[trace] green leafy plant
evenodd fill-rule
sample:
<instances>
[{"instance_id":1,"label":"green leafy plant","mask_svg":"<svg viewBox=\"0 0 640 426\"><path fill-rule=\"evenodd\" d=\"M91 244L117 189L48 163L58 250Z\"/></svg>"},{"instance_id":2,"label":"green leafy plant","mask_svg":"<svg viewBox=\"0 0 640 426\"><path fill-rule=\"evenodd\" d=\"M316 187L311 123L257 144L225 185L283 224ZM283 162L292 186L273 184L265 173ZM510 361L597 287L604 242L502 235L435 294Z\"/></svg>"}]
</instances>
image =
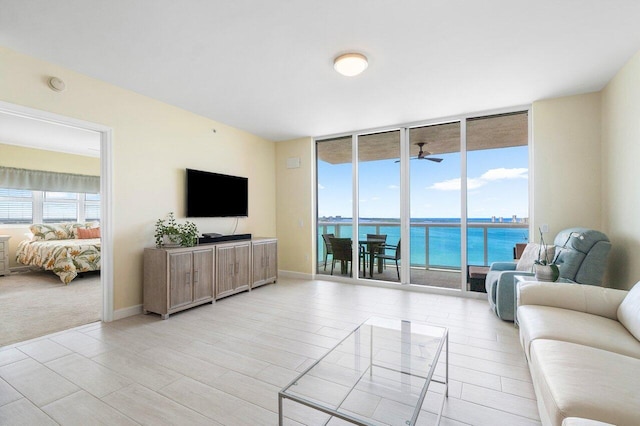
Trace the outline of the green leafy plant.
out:
<instances>
[{"instance_id":1,"label":"green leafy plant","mask_svg":"<svg viewBox=\"0 0 640 426\"><path fill-rule=\"evenodd\" d=\"M197 226L192 222L187 221L183 224L178 224L175 219L173 212L169 212L166 219L159 219L156 223L156 227L154 236L155 238L156 247L165 247L165 235L173 243L178 244L184 247L191 247L196 244L198 235L199 234Z\"/></svg>"}]
</instances>

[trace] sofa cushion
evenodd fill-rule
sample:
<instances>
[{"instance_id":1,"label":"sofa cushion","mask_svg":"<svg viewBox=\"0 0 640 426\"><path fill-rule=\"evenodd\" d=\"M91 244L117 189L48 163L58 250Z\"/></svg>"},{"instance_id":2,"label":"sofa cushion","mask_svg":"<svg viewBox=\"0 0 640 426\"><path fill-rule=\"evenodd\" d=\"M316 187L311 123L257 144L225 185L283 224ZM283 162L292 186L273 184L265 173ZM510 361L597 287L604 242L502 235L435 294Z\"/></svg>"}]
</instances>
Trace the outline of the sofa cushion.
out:
<instances>
[{"instance_id":1,"label":"sofa cushion","mask_svg":"<svg viewBox=\"0 0 640 426\"><path fill-rule=\"evenodd\" d=\"M519 307L517 312L520 329L520 335L525 354L530 355L530 346L536 339L543 339L558 340L591 346L597 348L640 359L640 343L617 321L597 315L566 309L535 305L525 305Z\"/></svg>"},{"instance_id":2,"label":"sofa cushion","mask_svg":"<svg viewBox=\"0 0 640 426\"><path fill-rule=\"evenodd\" d=\"M618 309L618 319L636 339L640 340L640 283L637 283L630 291L620 305Z\"/></svg>"},{"instance_id":3,"label":"sofa cushion","mask_svg":"<svg viewBox=\"0 0 640 426\"><path fill-rule=\"evenodd\" d=\"M542 339L532 341L530 366L533 380L536 385L537 397L541 398L552 425L560 425L566 417L580 417L620 425L640 425L640 419L640 382L634 372L640 371L640 359L630 357L599 349L573 343Z\"/></svg>"}]
</instances>

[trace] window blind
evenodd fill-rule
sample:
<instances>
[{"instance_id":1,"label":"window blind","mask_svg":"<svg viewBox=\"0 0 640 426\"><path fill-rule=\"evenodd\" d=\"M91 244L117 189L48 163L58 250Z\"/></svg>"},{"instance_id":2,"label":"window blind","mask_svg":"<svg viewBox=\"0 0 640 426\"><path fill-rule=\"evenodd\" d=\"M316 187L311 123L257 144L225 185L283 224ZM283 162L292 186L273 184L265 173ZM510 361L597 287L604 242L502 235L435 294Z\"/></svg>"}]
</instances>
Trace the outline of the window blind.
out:
<instances>
[{"instance_id":1,"label":"window blind","mask_svg":"<svg viewBox=\"0 0 640 426\"><path fill-rule=\"evenodd\" d=\"M0 166L0 187L29 190L69 192L94 193L100 193L100 176L94 176L46 171L14 168Z\"/></svg>"}]
</instances>

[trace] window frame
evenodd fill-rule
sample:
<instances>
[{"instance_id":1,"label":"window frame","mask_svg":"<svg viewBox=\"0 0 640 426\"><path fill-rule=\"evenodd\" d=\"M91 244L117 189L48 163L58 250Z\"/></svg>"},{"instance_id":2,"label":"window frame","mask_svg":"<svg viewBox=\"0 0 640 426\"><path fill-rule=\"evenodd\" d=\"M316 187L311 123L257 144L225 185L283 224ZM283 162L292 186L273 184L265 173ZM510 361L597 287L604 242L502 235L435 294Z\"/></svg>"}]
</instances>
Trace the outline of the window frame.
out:
<instances>
[{"instance_id":1,"label":"window frame","mask_svg":"<svg viewBox=\"0 0 640 426\"><path fill-rule=\"evenodd\" d=\"M95 221L100 221L101 217L87 219L87 206L97 206L99 216L101 212L100 208L101 204L100 193L91 195L98 195L97 200L87 200L88 193L61 191L31 191L32 198L6 197L0 196L0 200L7 201L21 201L30 200L32 204L32 215L29 222L15 221L6 221L0 217L0 226L15 226L36 223L56 223L51 221L45 221L44 214L44 205L48 202L75 204L76 218L64 221L77 222L84 222L88 220ZM65 192L71 194L76 194L76 199L58 198L47 198L46 192ZM12 189L14 188L3 188L1 189Z\"/></svg>"}]
</instances>

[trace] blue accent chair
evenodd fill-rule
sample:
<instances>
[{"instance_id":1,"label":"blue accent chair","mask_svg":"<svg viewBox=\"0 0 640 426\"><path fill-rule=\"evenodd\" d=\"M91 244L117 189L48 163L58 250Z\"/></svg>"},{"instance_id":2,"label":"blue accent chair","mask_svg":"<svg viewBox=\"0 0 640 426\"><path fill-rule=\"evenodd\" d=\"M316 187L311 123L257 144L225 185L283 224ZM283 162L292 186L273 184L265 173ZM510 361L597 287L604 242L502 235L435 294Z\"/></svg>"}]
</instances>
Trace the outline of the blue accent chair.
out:
<instances>
[{"instance_id":1,"label":"blue accent chair","mask_svg":"<svg viewBox=\"0 0 640 426\"><path fill-rule=\"evenodd\" d=\"M590 229L577 227L563 230L555 237L554 242L556 249L555 263L558 265L560 274L559 282L571 282L589 285L601 285L606 266L606 260L611 248L611 244L607 236L601 232ZM489 304L499 318L508 321L514 321L515 303L515 288L514 275L533 276L533 272L516 271L516 262L495 262L490 267L485 283Z\"/></svg>"}]
</instances>

